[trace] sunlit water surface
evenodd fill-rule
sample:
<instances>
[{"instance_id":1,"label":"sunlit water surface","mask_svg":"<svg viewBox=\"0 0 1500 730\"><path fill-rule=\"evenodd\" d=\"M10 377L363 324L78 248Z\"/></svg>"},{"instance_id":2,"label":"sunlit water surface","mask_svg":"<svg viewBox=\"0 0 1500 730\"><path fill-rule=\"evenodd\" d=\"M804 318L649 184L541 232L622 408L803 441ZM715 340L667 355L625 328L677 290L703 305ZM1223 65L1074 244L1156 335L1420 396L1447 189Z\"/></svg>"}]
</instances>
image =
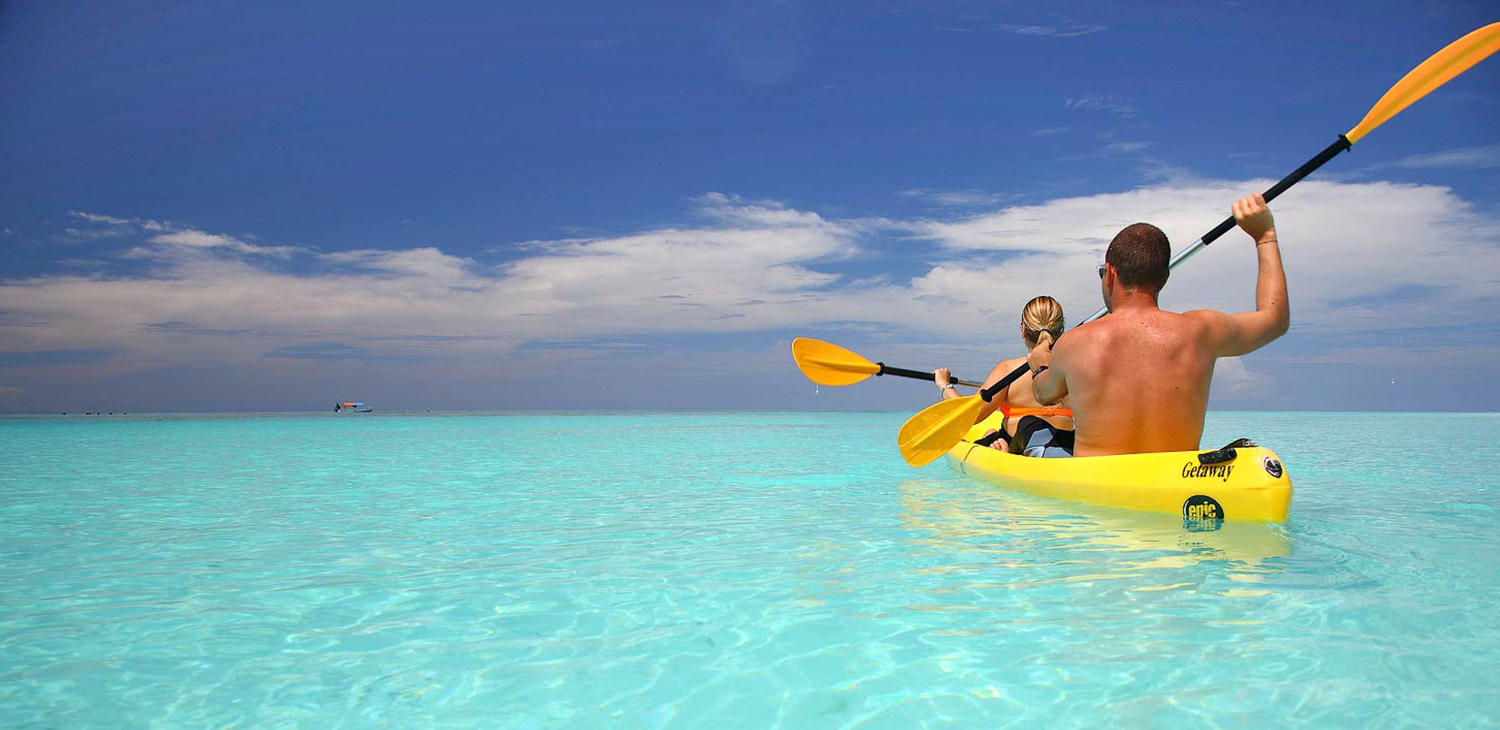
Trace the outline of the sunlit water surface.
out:
<instances>
[{"instance_id":1,"label":"sunlit water surface","mask_svg":"<svg viewBox=\"0 0 1500 730\"><path fill-rule=\"evenodd\" d=\"M1500 416L1211 413L1205 447L1248 434L1280 452L1297 485L1289 524L1188 533L1177 520L1004 492L936 465L917 471L902 464L893 442L905 414L697 414L13 418L0 420L0 723L8 728L408 727L463 728L1385 727L1484 727L1500 722L1500 543L1497 523Z\"/></svg>"}]
</instances>

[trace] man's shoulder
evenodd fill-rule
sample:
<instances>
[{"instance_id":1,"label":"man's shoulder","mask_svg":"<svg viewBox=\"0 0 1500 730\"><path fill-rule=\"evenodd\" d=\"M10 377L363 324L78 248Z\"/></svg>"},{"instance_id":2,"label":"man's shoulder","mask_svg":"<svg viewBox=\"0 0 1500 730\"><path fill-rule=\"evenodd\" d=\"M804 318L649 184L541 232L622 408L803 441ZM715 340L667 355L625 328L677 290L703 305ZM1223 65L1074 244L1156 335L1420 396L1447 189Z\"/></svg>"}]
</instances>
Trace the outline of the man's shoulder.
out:
<instances>
[{"instance_id":1,"label":"man's shoulder","mask_svg":"<svg viewBox=\"0 0 1500 730\"><path fill-rule=\"evenodd\" d=\"M1079 357L1088 358L1089 354L1108 347L1108 342L1112 337L1111 332L1115 323L1107 323L1108 317L1079 325L1065 332L1055 344L1052 357L1054 363L1064 365L1077 362Z\"/></svg>"},{"instance_id":2,"label":"man's shoulder","mask_svg":"<svg viewBox=\"0 0 1500 730\"><path fill-rule=\"evenodd\" d=\"M1197 332L1209 327L1214 318L1225 316L1212 310L1195 310L1181 313L1156 309L1149 312L1135 312L1119 316L1111 315L1077 327L1063 337L1074 336L1069 345L1076 348L1110 347L1111 343L1134 340L1146 333L1162 334L1175 332L1186 334Z\"/></svg>"},{"instance_id":3,"label":"man's shoulder","mask_svg":"<svg viewBox=\"0 0 1500 730\"><path fill-rule=\"evenodd\" d=\"M1077 343L1081 344L1086 341L1096 340L1101 337L1107 337L1109 333L1121 323L1117 322L1111 322L1109 316L1076 326L1064 333L1058 342Z\"/></svg>"},{"instance_id":4,"label":"man's shoulder","mask_svg":"<svg viewBox=\"0 0 1500 730\"><path fill-rule=\"evenodd\" d=\"M1227 316L1227 314L1218 310L1206 309L1197 309L1182 312L1178 315L1185 318L1200 319L1212 319Z\"/></svg>"},{"instance_id":5,"label":"man's shoulder","mask_svg":"<svg viewBox=\"0 0 1500 730\"><path fill-rule=\"evenodd\" d=\"M1107 328L1113 323L1109 322L1109 315L1101 318L1075 326L1065 332L1061 337L1066 338L1071 336L1081 338L1097 333Z\"/></svg>"},{"instance_id":6,"label":"man's shoulder","mask_svg":"<svg viewBox=\"0 0 1500 730\"><path fill-rule=\"evenodd\" d=\"M1228 322L1232 315L1217 310L1207 309L1185 311L1179 315L1185 322L1199 327L1212 328L1219 327Z\"/></svg>"}]
</instances>

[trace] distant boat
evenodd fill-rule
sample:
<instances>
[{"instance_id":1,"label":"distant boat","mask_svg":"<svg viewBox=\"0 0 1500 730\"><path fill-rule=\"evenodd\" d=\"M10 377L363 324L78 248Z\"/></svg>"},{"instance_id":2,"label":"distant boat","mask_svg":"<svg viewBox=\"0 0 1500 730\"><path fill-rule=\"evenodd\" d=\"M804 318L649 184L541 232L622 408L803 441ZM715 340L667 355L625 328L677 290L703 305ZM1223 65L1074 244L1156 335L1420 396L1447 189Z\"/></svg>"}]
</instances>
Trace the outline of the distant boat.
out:
<instances>
[{"instance_id":1,"label":"distant boat","mask_svg":"<svg viewBox=\"0 0 1500 730\"><path fill-rule=\"evenodd\" d=\"M340 402L335 404L334 412L338 412L347 411L355 413L365 413L372 412L373 408L365 406L363 402Z\"/></svg>"}]
</instances>

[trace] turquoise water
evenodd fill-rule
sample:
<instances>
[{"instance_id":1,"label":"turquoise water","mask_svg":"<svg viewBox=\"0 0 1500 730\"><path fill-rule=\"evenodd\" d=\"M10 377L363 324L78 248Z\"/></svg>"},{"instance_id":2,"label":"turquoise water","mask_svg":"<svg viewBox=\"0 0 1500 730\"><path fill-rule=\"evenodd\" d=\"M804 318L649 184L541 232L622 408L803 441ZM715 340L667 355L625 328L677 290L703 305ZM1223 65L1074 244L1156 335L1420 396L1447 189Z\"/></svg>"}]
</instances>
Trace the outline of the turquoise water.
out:
<instances>
[{"instance_id":1,"label":"turquoise water","mask_svg":"<svg viewBox=\"0 0 1500 730\"><path fill-rule=\"evenodd\" d=\"M1210 414L1206 446L1249 434L1280 452L1297 486L1287 526L1228 525L1217 533L1184 532L1179 520L1012 494L957 475L942 463L914 471L899 460L893 436L906 414L710 414L0 418L0 726L9 728L404 727L466 728L1377 727L1482 727L1500 724L1499 415Z\"/></svg>"}]
</instances>

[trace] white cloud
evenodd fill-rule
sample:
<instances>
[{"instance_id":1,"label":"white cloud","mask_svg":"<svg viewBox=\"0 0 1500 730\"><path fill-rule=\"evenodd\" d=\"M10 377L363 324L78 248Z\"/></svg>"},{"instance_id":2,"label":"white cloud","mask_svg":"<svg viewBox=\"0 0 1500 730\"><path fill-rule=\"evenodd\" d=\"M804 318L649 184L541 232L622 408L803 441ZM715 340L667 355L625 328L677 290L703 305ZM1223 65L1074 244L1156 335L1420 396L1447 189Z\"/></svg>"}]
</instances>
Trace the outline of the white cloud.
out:
<instances>
[{"instance_id":1,"label":"white cloud","mask_svg":"<svg viewBox=\"0 0 1500 730\"><path fill-rule=\"evenodd\" d=\"M1093 24L1071 23L1064 23L1053 25L1027 24L1006 24L1002 23L996 27L1002 31L1019 35L1049 38L1078 37L1108 30L1107 26Z\"/></svg>"},{"instance_id":2,"label":"white cloud","mask_svg":"<svg viewBox=\"0 0 1500 730\"><path fill-rule=\"evenodd\" d=\"M260 363L269 351L303 353L316 343L373 358L439 357L472 362L513 354L528 346L552 349L601 340L629 344L630 338L660 334L766 331L844 332L891 342L893 354L944 351L989 353L1012 344L1015 314L1027 299L1045 292L1061 299L1075 324L1100 304L1094 267L1117 230L1140 219L1157 223L1180 248L1224 218L1232 199L1270 184L1267 180L1174 183L933 220L840 220L777 203L710 194L694 203L704 224L593 238L532 242L499 266L447 253L435 246L314 254L178 227L164 233L141 232L145 247L193 254L156 256L149 271L127 275L52 275L0 282L0 333L7 351L118 350L101 368L132 370L182 363ZM1294 333L1366 338L1365 348L1396 328L1500 325L1492 297L1500 280L1500 222L1439 186L1310 181L1273 203L1291 286ZM1173 275L1163 298L1169 308L1213 307L1242 312L1254 303L1255 255L1248 238L1234 230ZM908 236L895 244L927 251L927 261L911 276L868 274L876 236ZM297 271L260 255L271 250L313 265ZM1256 382L1243 365L1224 365L1225 382ZM308 359L278 358L273 368L306 367Z\"/></svg>"},{"instance_id":3,"label":"white cloud","mask_svg":"<svg viewBox=\"0 0 1500 730\"><path fill-rule=\"evenodd\" d=\"M129 225L132 221L128 219L121 218L105 215L92 214L74 210L76 211L69 211L68 215L88 222L113 225Z\"/></svg>"},{"instance_id":4,"label":"white cloud","mask_svg":"<svg viewBox=\"0 0 1500 730\"><path fill-rule=\"evenodd\" d=\"M352 271L359 270L381 274L419 278L434 282L447 282L454 286L483 283L471 270L475 266L471 260L444 254L436 248L424 247L404 250L362 250L325 254L320 257Z\"/></svg>"},{"instance_id":5,"label":"white cloud","mask_svg":"<svg viewBox=\"0 0 1500 730\"><path fill-rule=\"evenodd\" d=\"M1079 96L1064 98L1064 108L1076 111L1094 111L1107 113L1120 117L1130 117L1135 115L1140 111L1136 105L1120 99L1112 94L1087 94Z\"/></svg>"},{"instance_id":6,"label":"white cloud","mask_svg":"<svg viewBox=\"0 0 1500 730\"><path fill-rule=\"evenodd\" d=\"M1095 152L1064 156L1062 160L1099 159L1106 159L1114 161L1125 159L1133 163L1141 180L1146 183L1195 183L1203 180L1193 170L1172 163L1167 160L1147 153L1149 149L1155 146L1154 142L1138 141L1123 141L1108 144Z\"/></svg>"},{"instance_id":7,"label":"white cloud","mask_svg":"<svg viewBox=\"0 0 1500 730\"><path fill-rule=\"evenodd\" d=\"M1492 145L1478 147L1458 148L1431 153L1408 156L1394 162L1392 166L1405 169L1491 169L1500 167L1500 145Z\"/></svg>"},{"instance_id":8,"label":"white cloud","mask_svg":"<svg viewBox=\"0 0 1500 730\"><path fill-rule=\"evenodd\" d=\"M856 232L876 222L830 222L815 213L719 195L701 198L698 211L711 225L656 230L615 237L538 242L525 247L526 255L496 267L449 255L434 247L337 252L316 256L328 273L296 274L265 266L239 254L292 249L253 246L233 237L188 230L153 236L133 251L184 250L196 255L158 255L150 273L112 277L61 275L10 281L0 285L0 311L47 326L7 331L7 350L65 350L81 342L133 351L138 364L253 358L272 346L307 340L381 338L382 350L397 353L439 349L459 356L506 352L532 340L687 331L737 331L798 322L804 305L831 311L828 287L842 280L840 274L814 269L813 263L841 261L857 253ZM227 332L206 349L184 332ZM179 323L174 327L143 327L151 323ZM838 309L839 318L857 313Z\"/></svg>"},{"instance_id":9,"label":"white cloud","mask_svg":"<svg viewBox=\"0 0 1500 730\"><path fill-rule=\"evenodd\" d=\"M1303 183L1273 204L1291 289L1294 332L1377 332L1429 322L1468 323L1500 319L1487 301L1500 281L1500 220L1479 213L1445 187L1381 183L1347 184L1316 181ZM1094 269L1115 232L1138 219L1155 223L1165 231L1178 251L1228 215L1228 202L1248 191L1266 189L1272 180L1161 185L1129 192L1058 200L1035 206L1021 206L957 221L928 222L914 227L920 235L977 260L996 256L996 263L961 266L942 264L924 279L941 280L941 288L962 301L978 301L1010 282L1040 282L1072 312L1094 311L1100 301ZM1173 275L1163 296L1164 305L1177 309L1209 307L1238 312L1253 306L1255 255L1245 235L1233 229ZM1418 297L1395 297L1390 294L1415 285L1431 288Z\"/></svg>"},{"instance_id":10,"label":"white cloud","mask_svg":"<svg viewBox=\"0 0 1500 730\"><path fill-rule=\"evenodd\" d=\"M633 327L636 332L658 332L680 327L724 330L723 319L744 319L729 330L781 324L788 316L786 309L801 300L824 296L823 289L839 281L840 275L811 268L813 262L834 261L856 255L855 226L827 221L815 214L774 206L746 204L725 197L707 197L704 213L720 225L713 228L659 230L612 238L547 244L543 253L507 263L494 286L527 317L544 316Z\"/></svg>"},{"instance_id":11,"label":"white cloud","mask_svg":"<svg viewBox=\"0 0 1500 730\"><path fill-rule=\"evenodd\" d=\"M300 249L289 247L262 247L251 244L234 237L220 234L212 234L196 230L184 229L156 235L149 238L147 242L158 246L182 250L220 248L246 254L286 256ZM136 249L142 255L152 255L161 252L148 249ZM145 230L161 230L149 228Z\"/></svg>"},{"instance_id":12,"label":"white cloud","mask_svg":"<svg viewBox=\"0 0 1500 730\"><path fill-rule=\"evenodd\" d=\"M142 218L126 218L97 214L74 210L69 210L68 215L73 218L90 223L110 227L127 227L150 231L170 230L173 224Z\"/></svg>"},{"instance_id":13,"label":"white cloud","mask_svg":"<svg viewBox=\"0 0 1500 730\"><path fill-rule=\"evenodd\" d=\"M228 236L204 233L200 231L183 231L158 235L151 238L150 242L154 243L195 247L213 247L217 246L236 247L244 245L241 241Z\"/></svg>"},{"instance_id":14,"label":"white cloud","mask_svg":"<svg viewBox=\"0 0 1500 730\"><path fill-rule=\"evenodd\" d=\"M1220 358L1215 364L1212 388L1215 397L1228 397L1234 399L1252 399L1265 398L1274 387L1272 378L1251 371L1245 365L1242 357Z\"/></svg>"},{"instance_id":15,"label":"white cloud","mask_svg":"<svg viewBox=\"0 0 1500 730\"><path fill-rule=\"evenodd\" d=\"M1010 196L1004 194L974 189L957 190L909 189L899 192L902 197L926 202L940 207L963 208L989 207L997 205Z\"/></svg>"},{"instance_id":16,"label":"white cloud","mask_svg":"<svg viewBox=\"0 0 1500 730\"><path fill-rule=\"evenodd\" d=\"M67 215L85 227L69 227L64 230L62 240L77 243L145 235L145 245L138 246L126 252L127 257L144 258L177 257L213 249L251 255L285 257L304 249L284 246L272 247L259 246L229 235L208 233L178 224L135 217L128 218L70 210Z\"/></svg>"}]
</instances>

